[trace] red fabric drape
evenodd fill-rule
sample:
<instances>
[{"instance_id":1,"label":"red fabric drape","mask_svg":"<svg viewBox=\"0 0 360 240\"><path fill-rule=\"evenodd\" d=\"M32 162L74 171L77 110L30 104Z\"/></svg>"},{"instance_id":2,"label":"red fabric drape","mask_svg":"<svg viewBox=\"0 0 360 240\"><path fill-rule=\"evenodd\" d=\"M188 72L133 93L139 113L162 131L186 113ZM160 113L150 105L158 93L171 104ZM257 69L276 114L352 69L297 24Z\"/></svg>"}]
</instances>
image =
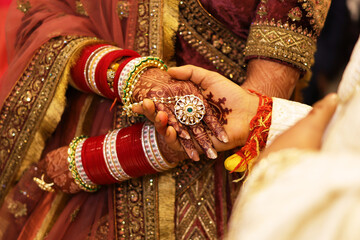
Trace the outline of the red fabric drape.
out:
<instances>
[{"instance_id":1,"label":"red fabric drape","mask_svg":"<svg viewBox=\"0 0 360 240\"><path fill-rule=\"evenodd\" d=\"M0 78L6 70L7 68L8 63L7 62L6 45L5 40L5 22L7 14L8 9L11 2L11 0L1 0L0 3Z\"/></svg>"}]
</instances>

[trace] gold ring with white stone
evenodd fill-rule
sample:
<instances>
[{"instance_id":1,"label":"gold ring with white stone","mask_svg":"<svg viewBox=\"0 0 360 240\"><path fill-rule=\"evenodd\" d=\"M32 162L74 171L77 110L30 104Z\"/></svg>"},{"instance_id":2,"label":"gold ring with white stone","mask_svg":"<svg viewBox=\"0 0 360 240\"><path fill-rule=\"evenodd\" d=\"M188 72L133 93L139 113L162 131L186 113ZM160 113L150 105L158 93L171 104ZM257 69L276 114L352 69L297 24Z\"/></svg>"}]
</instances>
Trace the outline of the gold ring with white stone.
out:
<instances>
[{"instance_id":1,"label":"gold ring with white stone","mask_svg":"<svg viewBox=\"0 0 360 240\"><path fill-rule=\"evenodd\" d=\"M186 95L179 98L174 106L175 114L179 122L186 125L194 125L200 122L203 118L205 114L205 107L202 100L194 95Z\"/></svg>"}]
</instances>

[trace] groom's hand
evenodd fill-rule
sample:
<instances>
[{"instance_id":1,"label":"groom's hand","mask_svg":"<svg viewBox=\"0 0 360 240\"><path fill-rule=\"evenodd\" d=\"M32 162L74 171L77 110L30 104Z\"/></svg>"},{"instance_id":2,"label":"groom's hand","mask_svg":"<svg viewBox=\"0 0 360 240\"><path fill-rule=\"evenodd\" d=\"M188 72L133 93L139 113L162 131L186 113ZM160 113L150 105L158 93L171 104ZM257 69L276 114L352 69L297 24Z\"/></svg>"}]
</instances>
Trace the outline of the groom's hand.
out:
<instances>
[{"instance_id":1,"label":"groom's hand","mask_svg":"<svg viewBox=\"0 0 360 240\"><path fill-rule=\"evenodd\" d=\"M172 76L170 77L180 80L190 81L192 82L202 89L202 93L204 97L216 104L219 112L218 116L223 120L225 129L229 138L229 142L225 144L212 137L211 138L217 151L225 151L245 144L249 133L249 125L250 121L256 114L258 103L258 97L255 95L250 93L216 72L214 72L198 67L187 65L187 66L172 68L167 71ZM158 132L165 135L165 139L168 144L177 150L181 150L181 145L179 144L176 132L171 126L167 126L167 113L159 111L157 115L153 115L153 119ZM144 101L144 113L145 115L149 114L151 117L152 112L147 110L151 110L154 108L151 101Z\"/></svg>"}]
</instances>

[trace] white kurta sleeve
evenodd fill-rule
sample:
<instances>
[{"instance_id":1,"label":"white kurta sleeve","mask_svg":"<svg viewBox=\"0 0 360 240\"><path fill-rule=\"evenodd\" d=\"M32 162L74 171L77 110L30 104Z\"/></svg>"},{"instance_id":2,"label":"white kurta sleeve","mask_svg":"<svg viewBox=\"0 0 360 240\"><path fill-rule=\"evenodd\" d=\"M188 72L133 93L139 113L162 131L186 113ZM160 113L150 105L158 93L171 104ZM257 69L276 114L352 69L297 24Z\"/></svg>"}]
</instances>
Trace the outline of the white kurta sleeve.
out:
<instances>
[{"instance_id":1,"label":"white kurta sleeve","mask_svg":"<svg viewBox=\"0 0 360 240\"><path fill-rule=\"evenodd\" d=\"M310 106L296 102L278 98L273 98L272 120L269 132L269 134L266 146L269 146L276 137L292 126L301 119L305 117L309 112L312 108Z\"/></svg>"}]
</instances>

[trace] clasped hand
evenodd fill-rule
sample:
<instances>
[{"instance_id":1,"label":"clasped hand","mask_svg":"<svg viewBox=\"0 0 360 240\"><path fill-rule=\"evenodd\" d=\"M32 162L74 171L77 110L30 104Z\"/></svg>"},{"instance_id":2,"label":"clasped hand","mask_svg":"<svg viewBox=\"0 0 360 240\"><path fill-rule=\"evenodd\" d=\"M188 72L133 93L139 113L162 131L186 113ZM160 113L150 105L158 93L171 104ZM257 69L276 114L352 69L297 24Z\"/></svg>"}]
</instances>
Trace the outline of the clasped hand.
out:
<instances>
[{"instance_id":1,"label":"clasped hand","mask_svg":"<svg viewBox=\"0 0 360 240\"><path fill-rule=\"evenodd\" d=\"M250 121L256 113L258 104L258 97L241 88L218 73L206 70L198 67L187 65L187 66L172 68L167 72L151 69L144 73L134 91L133 97L135 101L143 101L143 105L135 107L133 111L143 114L151 121L153 121L159 133L165 136L165 140L168 145L174 149L180 151L184 150L191 159L195 160L199 160L199 152L204 152L206 156L213 159L217 157L216 151L223 151L244 145L249 133L249 125ZM156 99L172 97L186 95L194 95L200 98L203 102L205 106L205 114L203 120L197 124L189 126L185 126L179 122L174 114L174 103L171 103L149 100L154 98ZM219 114L212 107L214 103L210 103L210 95L215 102L219 100L224 106L217 108L221 110L225 107L226 111L219 113L225 121L222 126L218 118Z\"/></svg>"}]
</instances>

